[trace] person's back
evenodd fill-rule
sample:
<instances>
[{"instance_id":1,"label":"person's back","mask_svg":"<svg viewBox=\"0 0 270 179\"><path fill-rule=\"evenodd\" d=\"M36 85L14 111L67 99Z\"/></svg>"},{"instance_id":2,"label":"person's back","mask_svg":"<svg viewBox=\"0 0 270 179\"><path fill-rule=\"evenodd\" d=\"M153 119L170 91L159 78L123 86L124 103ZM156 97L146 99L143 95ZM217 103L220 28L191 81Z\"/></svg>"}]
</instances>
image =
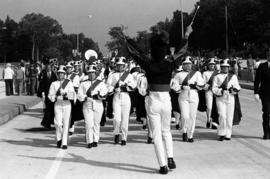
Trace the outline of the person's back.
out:
<instances>
[{"instance_id":1,"label":"person's back","mask_svg":"<svg viewBox=\"0 0 270 179\"><path fill-rule=\"evenodd\" d=\"M5 80L8 79L13 79L14 73L14 72L10 67L8 64L7 66L4 70L4 74L3 77Z\"/></svg>"},{"instance_id":2,"label":"person's back","mask_svg":"<svg viewBox=\"0 0 270 179\"><path fill-rule=\"evenodd\" d=\"M16 79L20 79L20 80L24 79L24 72L21 68L18 68L17 72L16 70Z\"/></svg>"}]
</instances>

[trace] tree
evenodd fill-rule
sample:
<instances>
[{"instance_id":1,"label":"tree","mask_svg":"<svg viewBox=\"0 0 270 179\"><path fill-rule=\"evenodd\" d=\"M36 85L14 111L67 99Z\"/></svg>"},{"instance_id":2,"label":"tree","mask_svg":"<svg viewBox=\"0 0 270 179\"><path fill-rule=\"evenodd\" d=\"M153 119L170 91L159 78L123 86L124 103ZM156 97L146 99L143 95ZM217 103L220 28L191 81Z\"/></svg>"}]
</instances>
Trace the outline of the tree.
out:
<instances>
[{"instance_id":1,"label":"tree","mask_svg":"<svg viewBox=\"0 0 270 179\"><path fill-rule=\"evenodd\" d=\"M20 24L21 32L30 36L32 44L32 60L39 60L40 52L40 47L42 43L48 42L51 38L59 36L63 35L62 34L62 28L60 24L54 19L48 16L43 16L45 15L32 13L24 16L21 20L19 24Z\"/></svg>"}]
</instances>

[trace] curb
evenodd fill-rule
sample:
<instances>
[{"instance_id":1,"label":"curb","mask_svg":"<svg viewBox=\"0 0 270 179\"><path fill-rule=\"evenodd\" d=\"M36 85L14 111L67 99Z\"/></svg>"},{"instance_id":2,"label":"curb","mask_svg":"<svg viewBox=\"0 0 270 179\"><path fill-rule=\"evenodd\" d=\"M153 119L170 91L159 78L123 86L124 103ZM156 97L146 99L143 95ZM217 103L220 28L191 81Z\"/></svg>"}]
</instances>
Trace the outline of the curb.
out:
<instances>
[{"instance_id":1,"label":"curb","mask_svg":"<svg viewBox=\"0 0 270 179\"><path fill-rule=\"evenodd\" d=\"M33 106L37 104L41 101L41 99L36 97L22 96L14 96L10 97L7 97L0 100L0 125L2 125L6 123L11 120L18 115L22 114L25 111Z\"/></svg>"},{"instance_id":2,"label":"curb","mask_svg":"<svg viewBox=\"0 0 270 179\"><path fill-rule=\"evenodd\" d=\"M251 90L255 89L254 88L254 86L249 84L241 83L240 84L241 88Z\"/></svg>"}]
</instances>

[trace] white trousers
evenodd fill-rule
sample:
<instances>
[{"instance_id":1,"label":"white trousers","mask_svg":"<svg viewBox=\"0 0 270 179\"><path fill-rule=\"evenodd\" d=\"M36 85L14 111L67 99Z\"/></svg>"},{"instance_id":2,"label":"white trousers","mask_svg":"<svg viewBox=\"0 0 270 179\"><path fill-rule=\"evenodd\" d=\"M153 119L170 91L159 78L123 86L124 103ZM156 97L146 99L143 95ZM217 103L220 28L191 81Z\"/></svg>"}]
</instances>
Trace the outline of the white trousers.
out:
<instances>
[{"instance_id":1,"label":"white trousers","mask_svg":"<svg viewBox=\"0 0 270 179\"><path fill-rule=\"evenodd\" d=\"M120 129L122 133L121 138L122 136L121 140L127 141L128 132L129 118L130 114L131 102L129 94L125 92L120 92L122 93L118 93L114 94L113 101L113 109L114 121L114 135L120 135Z\"/></svg>"},{"instance_id":2,"label":"white trousers","mask_svg":"<svg viewBox=\"0 0 270 179\"><path fill-rule=\"evenodd\" d=\"M227 96L217 97L216 100L217 108L219 116L219 120L218 135L220 136L224 136L228 138L231 138L232 132L233 120L235 104L235 100L233 95L228 94Z\"/></svg>"},{"instance_id":3,"label":"white trousers","mask_svg":"<svg viewBox=\"0 0 270 179\"><path fill-rule=\"evenodd\" d=\"M205 92L206 104L207 108L206 111L207 117L207 121L210 122L211 120L211 116L213 101L213 92L210 90L206 91Z\"/></svg>"},{"instance_id":4,"label":"white trousers","mask_svg":"<svg viewBox=\"0 0 270 179\"><path fill-rule=\"evenodd\" d=\"M149 116L147 110L146 111L146 120L148 132L148 137L153 138L153 133L151 129L151 125L150 127L151 124L149 118ZM149 97L147 95L145 98L145 109L149 108L148 107L148 101Z\"/></svg>"},{"instance_id":5,"label":"white trousers","mask_svg":"<svg viewBox=\"0 0 270 179\"><path fill-rule=\"evenodd\" d=\"M181 114L181 118L183 123L183 132L186 133L187 133L188 138L193 138L193 135L195 130L196 122L197 112L199 101L198 93L197 90L192 90L188 91L184 91L180 93L178 100L180 107Z\"/></svg>"},{"instance_id":6,"label":"white trousers","mask_svg":"<svg viewBox=\"0 0 270 179\"><path fill-rule=\"evenodd\" d=\"M150 126L153 134L153 138L156 155L160 166L164 166L167 165L166 155L167 153L167 155L168 159L173 157L173 146L172 137L170 129L171 115L171 108L172 110L170 96L168 92L150 92L148 99L148 104L146 107L147 115L149 116ZM165 155L165 149L167 151ZM165 148L164 150L164 143L165 144Z\"/></svg>"},{"instance_id":7,"label":"white trousers","mask_svg":"<svg viewBox=\"0 0 270 179\"><path fill-rule=\"evenodd\" d=\"M68 135L69 125L70 121L71 109L71 105L70 101L66 100L63 101L61 100L55 102L54 109L55 115L54 122L56 130L56 139L57 141L62 140L62 145L67 145Z\"/></svg>"},{"instance_id":8,"label":"white trousers","mask_svg":"<svg viewBox=\"0 0 270 179\"><path fill-rule=\"evenodd\" d=\"M100 132L100 123L104 108L103 107L102 101L96 100L92 100L94 101L88 101L84 102L83 107L83 113L85 121L86 135L86 140L87 144L100 141L99 140Z\"/></svg>"}]
</instances>

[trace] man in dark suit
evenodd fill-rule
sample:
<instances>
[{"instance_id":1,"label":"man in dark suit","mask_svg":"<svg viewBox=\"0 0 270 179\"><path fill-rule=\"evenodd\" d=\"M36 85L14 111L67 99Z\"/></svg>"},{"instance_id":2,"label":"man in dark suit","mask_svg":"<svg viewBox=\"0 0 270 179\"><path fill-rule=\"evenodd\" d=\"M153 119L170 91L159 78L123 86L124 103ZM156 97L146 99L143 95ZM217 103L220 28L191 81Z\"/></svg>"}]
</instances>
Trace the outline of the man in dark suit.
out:
<instances>
[{"instance_id":1,"label":"man in dark suit","mask_svg":"<svg viewBox=\"0 0 270 179\"><path fill-rule=\"evenodd\" d=\"M260 64L256 72L256 74L254 84L254 88L255 100L262 103L263 121L262 126L263 124L263 133L264 131L263 140L270 139L270 127L269 123L270 107L270 92L269 94L270 88L270 49L267 53L267 62L263 63Z\"/></svg>"},{"instance_id":2,"label":"man in dark suit","mask_svg":"<svg viewBox=\"0 0 270 179\"><path fill-rule=\"evenodd\" d=\"M49 100L48 96L49 90L51 83L57 80L57 76L56 75L52 70L51 65L47 64L45 70L42 71L39 77L40 84L38 89L38 93L37 96L45 99L44 101L45 105L44 114L43 121L42 119L41 125L46 128L50 129L52 124L54 124L54 103Z\"/></svg>"}]
</instances>

